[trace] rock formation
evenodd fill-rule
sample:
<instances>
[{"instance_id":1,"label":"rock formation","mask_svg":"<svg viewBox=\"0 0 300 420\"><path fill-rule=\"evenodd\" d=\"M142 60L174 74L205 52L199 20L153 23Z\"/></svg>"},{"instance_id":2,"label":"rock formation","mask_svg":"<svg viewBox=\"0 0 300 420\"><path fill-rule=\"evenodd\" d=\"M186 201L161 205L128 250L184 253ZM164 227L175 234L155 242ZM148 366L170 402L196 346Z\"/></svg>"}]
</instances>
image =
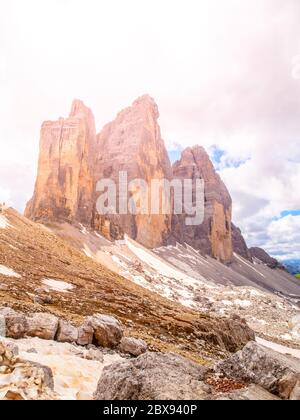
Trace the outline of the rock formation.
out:
<instances>
[{"instance_id":1,"label":"rock formation","mask_svg":"<svg viewBox=\"0 0 300 420\"><path fill-rule=\"evenodd\" d=\"M235 251L249 259L247 247L238 229L233 226L231 221L232 203L228 190L216 172L208 155L202 147L189 148L184 151L180 160L171 166L158 124L159 112L156 104L150 96L145 95L135 101L132 106L120 112L114 121L106 125L97 137L94 119L91 111L80 101L74 101L69 118L43 124L41 131L40 153L38 172L34 195L26 207L25 215L33 220L45 222L61 222L80 223L92 227L109 240L123 239L125 234L148 248L154 248L176 242L189 244L205 255L209 255L226 263L232 260L234 244ZM141 189L139 184L129 184L136 179L145 181L149 188L152 180L192 179L194 181L199 177L205 180L205 213L204 222L197 226L186 226L186 215L172 215L171 210L163 215L159 206L155 215L151 206L151 188L145 191L145 197L149 200L142 212L138 210L141 205ZM116 201L112 206L115 211L108 214L99 214L97 203L107 191L96 186L105 179L113 180L116 187ZM128 190L121 190L124 180L120 180L120 173L127 173ZM128 214L128 200L137 211L136 214ZM123 205L119 202L124 198Z\"/></svg>"},{"instance_id":2,"label":"rock formation","mask_svg":"<svg viewBox=\"0 0 300 420\"><path fill-rule=\"evenodd\" d=\"M249 248L249 252L252 258L255 258L267 265L269 267L273 269L280 269L285 270L285 267L278 261L274 258L271 257L266 251L262 249L257 247Z\"/></svg>"},{"instance_id":3,"label":"rock formation","mask_svg":"<svg viewBox=\"0 0 300 420\"><path fill-rule=\"evenodd\" d=\"M208 369L198 365L174 354L151 353L147 353L132 361L117 363L104 369L102 376L99 382L95 397L96 400L175 400L202 399L206 396L204 379Z\"/></svg>"},{"instance_id":4,"label":"rock formation","mask_svg":"<svg viewBox=\"0 0 300 420\"><path fill-rule=\"evenodd\" d=\"M232 241L233 251L237 254L248 260L252 262L252 257L245 240L240 229L233 224L232 225Z\"/></svg>"},{"instance_id":5,"label":"rock formation","mask_svg":"<svg viewBox=\"0 0 300 420\"><path fill-rule=\"evenodd\" d=\"M122 170L127 172L128 182L138 179L142 179L150 185L152 179L172 179L172 170L168 155L163 141L158 123L159 114L157 105L152 98L146 95L135 101L132 106L120 112L114 121L105 126L97 138L97 157L95 175L97 181L107 178L112 179L119 187L119 174ZM152 248L165 244L171 225L171 215L152 215L150 206L144 213L135 215L125 214L104 216L96 215L95 220L95 226L107 239L122 239L125 233L147 247ZM132 196L138 193L138 189L133 187ZM150 203L151 195L150 190L148 196ZM119 193L116 198L119 202ZM119 213L121 209L117 208Z\"/></svg>"},{"instance_id":6,"label":"rock formation","mask_svg":"<svg viewBox=\"0 0 300 420\"><path fill-rule=\"evenodd\" d=\"M300 369L299 360L289 356L281 354L261 346L254 342L249 342L242 351L238 352L219 364L216 368L216 372L220 373L245 383L253 383L258 385L270 392L285 400L299 400L300 396Z\"/></svg>"},{"instance_id":7,"label":"rock formation","mask_svg":"<svg viewBox=\"0 0 300 420\"><path fill-rule=\"evenodd\" d=\"M208 155L202 147L196 146L197 147L185 149L180 160L173 165L173 177L179 179L191 179L202 178L205 183L205 211L204 222L199 226L186 226L185 221L185 216L174 216L173 220L171 240L175 240L180 243L186 243L199 250L205 255L210 255L224 262L230 262L232 258L232 234L231 230L232 202L230 195L220 177L216 172Z\"/></svg>"},{"instance_id":8,"label":"rock formation","mask_svg":"<svg viewBox=\"0 0 300 420\"><path fill-rule=\"evenodd\" d=\"M40 150L37 179L33 199L28 203L25 214L29 219L40 221L65 221L72 222L77 221L87 224L91 223L94 199L93 162L95 154L96 131L93 113L80 101L74 100L69 119L60 119L54 122L47 121L43 124L41 129Z\"/></svg>"}]
</instances>

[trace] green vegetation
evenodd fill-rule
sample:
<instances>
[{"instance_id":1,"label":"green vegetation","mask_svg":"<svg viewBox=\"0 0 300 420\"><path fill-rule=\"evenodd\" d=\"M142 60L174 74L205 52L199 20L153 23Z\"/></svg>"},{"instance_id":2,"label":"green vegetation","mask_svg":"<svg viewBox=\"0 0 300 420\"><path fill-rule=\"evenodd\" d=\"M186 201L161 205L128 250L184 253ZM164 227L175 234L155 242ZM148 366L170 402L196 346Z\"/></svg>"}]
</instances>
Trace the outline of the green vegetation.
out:
<instances>
[{"instance_id":1,"label":"green vegetation","mask_svg":"<svg viewBox=\"0 0 300 420\"><path fill-rule=\"evenodd\" d=\"M300 274L298 274L297 273L296 278L300 279Z\"/></svg>"}]
</instances>

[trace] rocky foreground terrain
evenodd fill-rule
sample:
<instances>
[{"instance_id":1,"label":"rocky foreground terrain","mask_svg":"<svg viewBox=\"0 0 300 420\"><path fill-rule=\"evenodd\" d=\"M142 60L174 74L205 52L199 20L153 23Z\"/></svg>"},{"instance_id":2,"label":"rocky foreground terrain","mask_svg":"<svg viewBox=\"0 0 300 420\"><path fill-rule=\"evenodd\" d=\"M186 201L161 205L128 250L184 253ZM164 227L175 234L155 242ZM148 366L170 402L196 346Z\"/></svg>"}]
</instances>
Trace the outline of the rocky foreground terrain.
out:
<instances>
[{"instance_id":1,"label":"rocky foreground terrain","mask_svg":"<svg viewBox=\"0 0 300 420\"><path fill-rule=\"evenodd\" d=\"M297 323L284 323L283 319L292 319L300 313L297 307L284 298L250 287L221 286L204 278L193 278L157 255L160 251L153 252L129 239L114 244L82 227L59 225L49 227L31 222L10 208L1 217L0 242L0 331L3 336L1 343L0 398L7 399L257 399L299 399L298 388L300 355L297 351ZM246 372L243 377L230 373L229 364L234 354L255 341L255 332L246 324L245 317L249 319L259 305L264 305L256 324L248 322L258 335L295 348L277 347L280 352L291 354L281 356L270 349L270 341L255 343L239 354L244 368L255 366L255 372ZM277 316L278 329L269 330L275 319L268 323L270 315ZM256 377L263 367L268 370L262 377ZM292 335L277 339L281 327L282 333ZM118 269L125 274L128 268L127 279L118 274ZM263 377L270 377L273 368L270 383L265 384ZM98 261L105 257L105 266ZM225 368L218 367L223 359ZM162 382L161 375L162 370L166 379ZM93 254L92 245L99 250ZM265 320L265 334L261 331ZM256 358L250 364L248 357Z\"/></svg>"},{"instance_id":2,"label":"rocky foreground terrain","mask_svg":"<svg viewBox=\"0 0 300 420\"><path fill-rule=\"evenodd\" d=\"M248 248L241 231L232 221L232 199L204 149L199 146L186 149L177 163L171 165L160 131L158 108L153 99L145 95L121 112L97 135L92 111L80 101L74 101L68 118L44 122L41 131L39 164L34 194L27 206L24 217L12 209L1 208L0 219L0 399L147 400L175 399L220 400L300 400L300 281L285 271L284 267L259 248ZM120 171L127 171L129 182L136 178L166 180L203 179L205 183L205 203L204 222L199 226L185 226L185 215L165 214L121 215L99 215L96 210L96 183L105 177L117 181Z\"/></svg>"}]
</instances>

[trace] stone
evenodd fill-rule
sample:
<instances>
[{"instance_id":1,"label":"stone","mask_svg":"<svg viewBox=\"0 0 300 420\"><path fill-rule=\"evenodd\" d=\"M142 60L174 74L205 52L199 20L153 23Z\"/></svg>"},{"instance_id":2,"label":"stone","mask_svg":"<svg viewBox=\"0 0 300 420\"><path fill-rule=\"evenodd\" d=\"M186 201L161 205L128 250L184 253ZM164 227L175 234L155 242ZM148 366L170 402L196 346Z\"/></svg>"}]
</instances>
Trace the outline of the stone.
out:
<instances>
[{"instance_id":1,"label":"stone","mask_svg":"<svg viewBox=\"0 0 300 420\"><path fill-rule=\"evenodd\" d=\"M289 356L281 354L260 345L254 342L250 342L239 352L233 355L228 359L218 364L215 368L216 372L245 383L252 383L260 386L269 392L283 399L289 399L297 395L300 383L300 365L299 360Z\"/></svg>"},{"instance_id":2,"label":"stone","mask_svg":"<svg viewBox=\"0 0 300 420\"><path fill-rule=\"evenodd\" d=\"M19 339L24 337L28 327L27 319L24 315L17 312L9 308L5 308L0 310L0 323L2 324L3 332L2 330L3 336L15 339Z\"/></svg>"},{"instance_id":3,"label":"stone","mask_svg":"<svg viewBox=\"0 0 300 420\"><path fill-rule=\"evenodd\" d=\"M96 343L101 347L114 348L118 346L123 336L123 327L121 323L117 319L110 316L97 314L91 317L87 318L88 325L92 327L94 331L94 338Z\"/></svg>"},{"instance_id":4,"label":"stone","mask_svg":"<svg viewBox=\"0 0 300 420\"><path fill-rule=\"evenodd\" d=\"M173 177L180 180L189 179L193 180L193 188L195 192L195 180L199 178L203 179L205 183L205 199L204 220L202 224L198 226L186 226L185 220L187 215L174 215L172 222L172 231L169 240L169 244L180 243L186 243L195 249L200 250L203 255L208 255L218 259L223 262L231 262L233 256L232 241L232 201L229 193L225 185L215 170L211 161L207 153L202 146L184 149L180 160L173 165Z\"/></svg>"},{"instance_id":5,"label":"stone","mask_svg":"<svg viewBox=\"0 0 300 420\"><path fill-rule=\"evenodd\" d=\"M54 340L56 336L57 330L58 332L59 321L57 317L53 315L49 314L41 313L36 313L30 315L27 319L28 324L28 328L25 334L30 337L37 337L46 340Z\"/></svg>"},{"instance_id":6,"label":"stone","mask_svg":"<svg viewBox=\"0 0 300 420\"><path fill-rule=\"evenodd\" d=\"M220 400L218 401L228 400L241 401L239 400L252 401L278 401L281 399L267 391L261 387L256 385L250 385L249 387L229 393L220 394L211 398L213 400Z\"/></svg>"},{"instance_id":7,"label":"stone","mask_svg":"<svg viewBox=\"0 0 300 420\"><path fill-rule=\"evenodd\" d=\"M241 230L232 223L232 242L233 252L252 262L253 261L252 257L245 240L242 234Z\"/></svg>"},{"instance_id":8,"label":"stone","mask_svg":"<svg viewBox=\"0 0 300 420\"><path fill-rule=\"evenodd\" d=\"M58 342L72 343L76 343L78 340L78 329L68 322L60 319L59 323L58 330L56 338Z\"/></svg>"},{"instance_id":9,"label":"stone","mask_svg":"<svg viewBox=\"0 0 300 420\"><path fill-rule=\"evenodd\" d=\"M174 354L166 353L152 353L148 352L134 359L124 362L119 362L105 368L99 381L94 399L99 400L193 400L204 399L208 396L206 384L204 382L208 369L198 365Z\"/></svg>"},{"instance_id":10,"label":"stone","mask_svg":"<svg viewBox=\"0 0 300 420\"><path fill-rule=\"evenodd\" d=\"M54 383L52 371L50 368L37 363L27 361L20 358L14 353L11 350L10 346L0 341L0 400L55 400L59 398L54 391Z\"/></svg>"},{"instance_id":11,"label":"stone","mask_svg":"<svg viewBox=\"0 0 300 420\"><path fill-rule=\"evenodd\" d=\"M93 327L92 327L86 323L85 323L78 328L78 338L76 341L77 344L81 346L87 346L93 343L93 339L94 331Z\"/></svg>"},{"instance_id":12,"label":"stone","mask_svg":"<svg viewBox=\"0 0 300 420\"><path fill-rule=\"evenodd\" d=\"M148 348L147 343L141 339L137 339L128 337L123 337L120 344L119 348L122 353L129 354L136 357L140 356L142 354L147 352Z\"/></svg>"},{"instance_id":13,"label":"stone","mask_svg":"<svg viewBox=\"0 0 300 420\"><path fill-rule=\"evenodd\" d=\"M66 120L62 118L55 122L47 121L42 125L41 132L38 173L33 197L27 205L25 212L25 216L35 221L63 221L72 222L77 221L90 226L92 217L94 202L94 181L93 176L96 136L95 122L92 112L80 100L74 100L70 115Z\"/></svg>"}]
</instances>

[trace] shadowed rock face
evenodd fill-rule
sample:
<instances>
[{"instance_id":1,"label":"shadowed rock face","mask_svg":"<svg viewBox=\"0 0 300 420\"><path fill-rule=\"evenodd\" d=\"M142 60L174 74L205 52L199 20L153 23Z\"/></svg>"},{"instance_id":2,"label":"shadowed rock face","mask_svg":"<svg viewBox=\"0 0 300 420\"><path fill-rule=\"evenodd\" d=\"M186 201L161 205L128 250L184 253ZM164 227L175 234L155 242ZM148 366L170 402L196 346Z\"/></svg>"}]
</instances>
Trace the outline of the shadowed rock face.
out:
<instances>
[{"instance_id":1,"label":"shadowed rock face","mask_svg":"<svg viewBox=\"0 0 300 420\"><path fill-rule=\"evenodd\" d=\"M246 259L252 262L252 257L245 240L240 229L233 224L232 225L232 239L233 251L241 256Z\"/></svg>"},{"instance_id":2,"label":"shadowed rock face","mask_svg":"<svg viewBox=\"0 0 300 420\"><path fill-rule=\"evenodd\" d=\"M26 207L25 215L33 220L48 221L77 221L87 224L91 223L93 205L94 201L94 189L93 172L96 136L95 122L92 112L80 101L75 100L73 104L69 118L52 122L48 121L43 124L41 130L39 163L34 195Z\"/></svg>"},{"instance_id":3,"label":"shadowed rock face","mask_svg":"<svg viewBox=\"0 0 300 420\"><path fill-rule=\"evenodd\" d=\"M159 116L157 105L152 98L146 95L135 101L132 106L120 112L114 121L105 126L97 138L97 158L95 174L97 181L107 178L112 179L119 185L119 171L126 171L128 175L128 182L138 179L145 180L149 186L152 179L172 179L172 170L168 155L161 135L160 128L157 121ZM145 246L151 248L158 247L165 243L171 227L171 215L150 215L151 208L145 215L123 215L104 217L96 214L94 223L96 228L108 239L121 239L125 233ZM134 194L138 193L138 189L134 189ZM152 196L149 191L149 198Z\"/></svg>"},{"instance_id":4,"label":"shadowed rock face","mask_svg":"<svg viewBox=\"0 0 300 420\"><path fill-rule=\"evenodd\" d=\"M203 224L199 226L186 226L185 221L185 217L175 216L173 218L171 242L186 243L199 250L205 255L210 255L224 262L230 262L233 256L232 247L231 216L232 218L232 201L229 192L219 176L216 172L208 155L202 147L197 146L193 148L189 148L184 151L180 160L173 165L173 177L179 179L191 179L202 178L205 182L205 215Z\"/></svg>"}]
</instances>

